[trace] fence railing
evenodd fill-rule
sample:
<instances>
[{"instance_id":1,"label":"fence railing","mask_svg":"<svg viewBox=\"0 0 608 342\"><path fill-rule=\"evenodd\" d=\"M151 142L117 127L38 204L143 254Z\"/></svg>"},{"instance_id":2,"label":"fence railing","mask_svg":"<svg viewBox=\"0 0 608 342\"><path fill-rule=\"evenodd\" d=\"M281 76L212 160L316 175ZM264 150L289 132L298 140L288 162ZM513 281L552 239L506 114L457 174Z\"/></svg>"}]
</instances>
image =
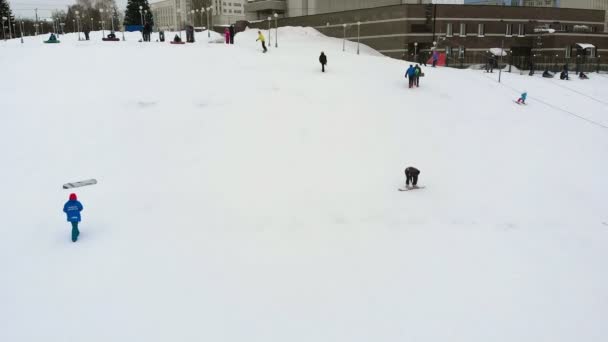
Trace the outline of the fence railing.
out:
<instances>
[{"instance_id":1,"label":"fence railing","mask_svg":"<svg viewBox=\"0 0 608 342\"><path fill-rule=\"evenodd\" d=\"M564 65L568 65L568 70L572 72L589 72L608 71L608 59L604 59L597 57L575 57L573 58L541 56L506 56L501 59L498 56L497 61L498 65L506 66L511 65L522 70L529 70L532 68L537 71L541 71L548 70L554 72L558 72L563 70ZM483 55L469 55L464 57L450 56L446 59L447 66L458 68L467 68L476 65L484 66L489 62L488 57Z\"/></svg>"}]
</instances>

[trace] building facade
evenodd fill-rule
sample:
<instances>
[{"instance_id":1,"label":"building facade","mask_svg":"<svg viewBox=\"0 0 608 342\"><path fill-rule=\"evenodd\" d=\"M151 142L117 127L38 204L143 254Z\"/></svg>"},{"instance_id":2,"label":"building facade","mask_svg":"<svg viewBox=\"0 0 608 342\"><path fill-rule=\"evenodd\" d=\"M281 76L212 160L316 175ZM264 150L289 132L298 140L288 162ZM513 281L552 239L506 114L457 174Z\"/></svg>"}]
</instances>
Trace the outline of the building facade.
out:
<instances>
[{"instance_id":1,"label":"building facade","mask_svg":"<svg viewBox=\"0 0 608 342\"><path fill-rule=\"evenodd\" d=\"M182 29L187 25L191 25L197 27L220 27L229 25L245 19L245 14L244 7L246 0L204 0L200 1L184 0L164 0L149 4L155 19L156 29L163 30L175 30Z\"/></svg>"},{"instance_id":2,"label":"building facade","mask_svg":"<svg viewBox=\"0 0 608 342\"><path fill-rule=\"evenodd\" d=\"M409 4L464 4L464 0L248 0L245 7L248 20L262 20L276 13L283 17L293 17L335 12L354 10L386 6Z\"/></svg>"},{"instance_id":3,"label":"building facade","mask_svg":"<svg viewBox=\"0 0 608 342\"><path fill-rule=\"evenodd\" d=\"M279 26L312 26L328 36L343 38L365 44L390 57L412 60L423 56L428 57L430 51L434 49L446 54L449 64L469 65L483 63L490 50L503 47L509 54L505 57L517 65L525 68L531 63L538 65L551 65L578 61L601 61L601 54L608 56L608 28L606 24L606 11L592 10L511 6L455 5L397 5L279 19ZM260 23L260 28L264 28L264 23Z\"/></svg>"}]
</instances>

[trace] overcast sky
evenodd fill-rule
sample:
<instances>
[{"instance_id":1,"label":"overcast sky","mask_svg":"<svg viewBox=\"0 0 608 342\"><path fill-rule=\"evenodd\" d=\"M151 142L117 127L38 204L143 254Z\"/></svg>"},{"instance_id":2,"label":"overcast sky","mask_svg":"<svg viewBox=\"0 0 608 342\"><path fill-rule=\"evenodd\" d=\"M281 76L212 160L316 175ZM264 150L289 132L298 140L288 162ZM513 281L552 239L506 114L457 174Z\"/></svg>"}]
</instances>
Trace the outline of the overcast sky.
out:
<instances>
[{"instance_id":1,"label":"overcast sky","mask_svg":"<svg viewBox=\"0 0 608 342\"><path fill-rule=\"evenodd\" d=\"M68 5L75 3L75 0L8 0L11 8L17 17L29 17L34 18L35 14L34 8L38 8L38 13L39 17L49 17L54 9L66 9ZM125 11L127 0L115 0L120 10ZM149 0L150 3L158 1L156 0Z\"/></svg>"}]
</instances>

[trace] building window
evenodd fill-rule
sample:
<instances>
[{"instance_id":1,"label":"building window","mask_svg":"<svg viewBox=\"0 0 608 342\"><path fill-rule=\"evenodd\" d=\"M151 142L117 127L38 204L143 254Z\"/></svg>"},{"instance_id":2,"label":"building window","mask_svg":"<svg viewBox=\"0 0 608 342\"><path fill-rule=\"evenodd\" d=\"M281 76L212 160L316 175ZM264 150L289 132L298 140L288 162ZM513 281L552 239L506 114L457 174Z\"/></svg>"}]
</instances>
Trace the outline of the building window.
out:
<instances>
[{"instance_id":1,"label":"building window","mask_svg":"<svg viewBox=\"0 0 608 342\"><path fill-rule=\"evenodd\" d=\"M466 37L466 23L461 23L460 26L460 36Z\"/></svg>"},{"instance_id":2,"label":"building window","mask_svg":"<svg viewBox=\"0 0 608 342\"><path fill-rule=\"evenodd\" d=\"M506 35L507 37L511 37L512 35L512 31L513 25L511 24L506 24Z\"/></svg>"},{"instance_id":3,"label":"building window","mask_svg":"<svg viewBox=\"0 0 608 342\"><path fill-rule=\"evenodd\" d=\"M565 51L565 58L571 58L571 48L570 46L566 46Z\"/></svg>"},{"instance_id":4,"label":"building window","mask_svg":"<svg viewBox=\"0 0 608 342\"><path fill-rule=\"evenodd\" d=\"M525 24L518 24L518 36L522 37L525 36Z\"/></svg>"},{"instance_id":5,"label":"building window","mask_svg":"<svg viewBox=\"0 0 608 342\"><path fill-rule=\"evenodd\" d=\"M452 37L453 35L453 28L452 23L447 23L446 26L446 36L448 37Z\"/></svg>"},{"instance_id":6,"label":"building window","mask_svg":"<svg viewBox=\"0 0 608 342\"><path fill-rule=\"evenodd\" d=\"M484 24L480 23L479 25L478 23L478 35L479 37L483 37L484 35Z\"/></svg>"},{"instance_id":7,"label":"building window","mask_svg":"<svg viewBox=\"0 0 608 342\"><path fill-rule=\"evenodd\" d=\"M459 46L458 55L458 56L460 59L464 58L465 54L465 47L463 46Z\"/></svg>"},{"instance_id":8,"label":"building window","mask_svg":"<svg viewBox=\"0 0 608 342\"><path fill-rule=\"evenodd\" d=\"M448 56L448 57L452 55L452 48L448 46L446 46L445 49L446 56Z\"/></svg>"}]
</instances>

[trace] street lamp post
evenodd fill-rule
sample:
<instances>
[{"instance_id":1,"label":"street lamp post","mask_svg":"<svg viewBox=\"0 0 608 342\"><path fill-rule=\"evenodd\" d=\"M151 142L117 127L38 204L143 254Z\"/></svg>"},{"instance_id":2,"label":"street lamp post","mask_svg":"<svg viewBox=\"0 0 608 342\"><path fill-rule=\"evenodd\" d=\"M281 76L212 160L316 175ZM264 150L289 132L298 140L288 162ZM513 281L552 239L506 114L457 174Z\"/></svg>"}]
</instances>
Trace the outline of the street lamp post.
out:
<instances>
[{"instance_id":1,"label":"street lamp post","mask_svg":"<svg viewBox=\"0 0 608 342\"><path fill-rule=\"evenodd\" d=\"M102 39L105 38L105 28L103 24L104 22L104 14L105 10L102 8L99 9L100 15L102 32Z\"/></svg>"},{"instance_id":2,"label":"street lamp post","mask_svg":"<svg viewBox=\"0 0 608 342\"><path fill-rule=\"evenodd\" d=\"M347 25L345 22L343 25L343 52L345 51L346 29Z\"/></svg>"},{"instance_id":3,"label":"street lamp post","mask_svg":"<svg viewBox=\"0 0 608 342\"><path fill-rule=\"evenodd\" d=\"M212 11L212 7L210 5L207 9L206 13L207 15L207 22L208 38L210 38L210 31L212 27L212 25L210 23L210 12Z\"/></svg>"},{"instance_id":4,"label":"street lamp post","mask_svg":"<svg viewBox=\"0 0 608 342\"><path fill-rule=\"evenodd\" d=\"M357 30L358 37L357 35L357 53L359 56L360 52L360 26L361 22L359 20L357 23L358 32Z\"/></svg>"},{"instance_id":5,"label":"street lamp post","mask_svg":"<svg viewBox=\"0 0 608 342\"><path fill-rule=\"evenodd\" d=\"M81 40L80 31L80 26L79 15L79 11L77 11L79 10L75 11L76 17L76 24L78 32L78 38L79 42Z\"/></svg>"},{"instance_id":6,"label":"street lamp post","mask_svg":"<svg viewBox=\"0 0 608 342\"><path fill-rule=\"evenodd\" d=\"M114 33L115 32L114 21L113 22L115 15L116 17L116 13L115 10L112 14L111 19L111 25L112 33Z\"/></svg>"},{"instance_id":7,"label":"street lamp post","mask_svg":"<svg viewBox=\"0 0 608 342\"><path fill-rule=\"evenodd\" d=\"M181 9L177 9L176 12L178 15L180 23L179 24L179 33L180 41L184 41L180 38L182 38L181 31L182 30L181 27ZM178 24L177 22L176 25Z\"/></svg>"},{"instance_id":8,"label":"street lamp post","mask_svg":"<svg viewBox=\"0 0 608 342\"><path fill-rule=\"evenodd\" d=\"M90 20L90 31L94 31L94 18L91 17Z\"/></svg>"},{"instance_id":9,"label":"street lamp post","mask_svg":"<svg viewBox=\"0 0 608 342\"><path fill-rule=\"evenodd\" d=\"M278 15L275 11L274 15L275 21L275 48L278 48Z\"/></svg>"},{"instance_id":10,"label":"street lamp post","mask_svg":"<svg viewBox=\"0 0 608 342\"><path fill-rule=\"evenodd\" d=\"M143 20L143 6L139 6L139 9L141 22L142 28L144 24L143 22L144 18ZM178 11L179 13L179 10Z\"/></svg>"},{"instance_id":11,"label":"street lamp post","mask_svg":"<svg viewBox=\"0 0 608 342\"><path fill-rule=\"evenodd\" d=\"M7 19L7 17L2 17L2 28L3 34L3 38L6 42L6 35L4 23Z\"/></svg>"},{"instance_id":12,"label":"street lamp post","mask_svg":"<svg viewBox=\"0 0 608 342\"><path fill-rule=\"evenodd\" d=\"M20 23L20 27L21 41L22 45L24 43L23 36L23 29L24 23L22 20Z\"/></svg>"},{"instance_id":13,"label":"street lamp post","mask_svg":"<svg viewBox=\"0 0 608 342\"><path fill-rule=\"evenodd\" d=\"M414 60L416 63L417 59L417 47L418 43L416 42L414 42L415 51L414 56Z\"/></svg>"},{"instance_id":14,"label":"street lamp post","mask_svg":"<svg viewBox=\"0 0 608 342\"><path fill-rule=\"evenodd\" d=\"M267 18L268 22L268 44L269 42L268 46L269 48L272 44L271 43L271 22L272 18L270 16Z\"/></svg>"},{"instance_id":15,"label":"street lamp post","mask_svg":"<svg viewBox=\"0 0 608 342\"><path fill-rule=\"evenodd\" d=\"M9 14L8 19L8 23L9 35L9 39L12 39L11 24L11 18Z\"/></svg>"},{"instance_id":16,"label":"street lamp post","mask_svg":"<svg viewBox=\"0 0 608 342\"><path fill-rule=\"evenodd\" d=\"M35 32L35 36L39 35L38 34L38 27L39 27L38 23L36 23L34 24Z\"/></svg>"},{"instance_id":17,"label":"street lamp post","mask_svg":"<svg viewBox=\"0 0 608 342\"><path fill-rule=\"evenodd\" d=\"M193 9L189 12L191 12L191 20L192 26L195 26L195 10Z\"/></svg>"},{"instance_id":18,"label":"street lamp post","mask_svg":"<svg viewBox=\"0 0 608 342\"><path fill-rule=\"evenodd\" d=\"M77 20L73 19L73 31L75 34L76 30L76 21ZM42 24L42 32L43 30L43 22Z\"/></svg>"}]
</instances>

